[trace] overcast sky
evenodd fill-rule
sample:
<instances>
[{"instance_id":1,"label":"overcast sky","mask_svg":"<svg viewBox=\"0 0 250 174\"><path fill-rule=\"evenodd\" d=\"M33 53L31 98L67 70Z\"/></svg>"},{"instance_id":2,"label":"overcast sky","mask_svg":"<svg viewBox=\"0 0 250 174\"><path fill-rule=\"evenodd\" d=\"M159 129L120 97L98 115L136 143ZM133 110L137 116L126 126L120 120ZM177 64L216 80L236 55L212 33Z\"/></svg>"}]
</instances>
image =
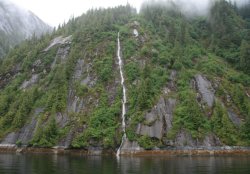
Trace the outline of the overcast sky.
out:
<instances>
[{"instance_id":1,"label":"overcast sky","mask_svg":"<svg viewBox=\"0 0 250 174\"><path fill-rule=\"evenodd\" d=\"M67 22L69 18L73 15L76 17L87 11L88 9L100 7L113 7L119 5L124 5L128 2L139 10L141 3L145 0L9 0L33 12L45 22L52 26L58 26L60 23ZM206 12L208 5L208 0L174 0L183 6L183 10L194 11ZM245 2L250 0L232 0L238 2ZM190 5L190 3L193 4L194 5Z\"/></svg>"},{"instance_id":2,"label":"overcast sky","mask_svg":"<svg viewBox=\"0 0 250 174\"><path fill-rule=\"evenodd\" d=\"M78 16L85 12L89 9L93 7L111 7L119 5L126 5L127 1L127 0L9 0L33 12L34 13L44 21L50 25L52 26L56 26L61 23L66 22L67 22L69 18L73 15ZM140 5L143 0L128 0L128 2L135 7L139 9Z\"/></svg>"}]
</instances>

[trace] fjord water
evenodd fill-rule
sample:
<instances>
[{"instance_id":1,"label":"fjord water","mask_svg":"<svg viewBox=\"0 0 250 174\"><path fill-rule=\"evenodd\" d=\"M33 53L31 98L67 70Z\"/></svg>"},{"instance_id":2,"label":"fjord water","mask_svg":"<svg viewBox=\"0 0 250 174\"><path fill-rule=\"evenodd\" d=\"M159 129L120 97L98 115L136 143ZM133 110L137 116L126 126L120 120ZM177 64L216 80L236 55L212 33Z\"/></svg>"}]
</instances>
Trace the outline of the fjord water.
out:
<instances>
[{"instance_id":1,"label":"fjord water","mask_svg":"<svg viewBox=\"0 0 250 174\"><path fill-rule=\"evenodd\" d=\"M86 156L42 154L0 154L0 173L3 174L121 174L169 174L173 173L178 174L203 174L208 173L215 174L213 173L226 174L250 174L250 156L232 156L210 157L203 156L195 157L191 157L187 156L183 157L156 156L140 157L120 157L118 161L116 157L110 156Z\"/></svg>"}]
</instances>

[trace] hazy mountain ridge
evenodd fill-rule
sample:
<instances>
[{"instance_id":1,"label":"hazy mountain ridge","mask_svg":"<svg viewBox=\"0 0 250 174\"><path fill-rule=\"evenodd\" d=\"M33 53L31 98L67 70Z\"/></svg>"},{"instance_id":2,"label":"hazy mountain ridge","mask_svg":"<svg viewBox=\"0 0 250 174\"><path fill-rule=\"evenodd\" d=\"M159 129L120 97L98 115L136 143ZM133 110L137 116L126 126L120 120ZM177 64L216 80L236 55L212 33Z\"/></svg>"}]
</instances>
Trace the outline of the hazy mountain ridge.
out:
<instances>
[{"instance_id":1,"label":"hazy mountain ridge","mask_svg":"<svg viewBox=\"0 0 250 174\"><path fill-rule=\"evenodd\" d=\"M35 36L40 36L44 33L51 31L51 27L45 23L31 12L21 8L17 6L9 1L5 0L1 0L0 3L0 15L1 19L0 24L0 33L1 37L0 42L0 57L1 57L8 52L8 50L19 43L23 40L32 37L33 34L37 35Z\"/></svg>"}]
</instances>

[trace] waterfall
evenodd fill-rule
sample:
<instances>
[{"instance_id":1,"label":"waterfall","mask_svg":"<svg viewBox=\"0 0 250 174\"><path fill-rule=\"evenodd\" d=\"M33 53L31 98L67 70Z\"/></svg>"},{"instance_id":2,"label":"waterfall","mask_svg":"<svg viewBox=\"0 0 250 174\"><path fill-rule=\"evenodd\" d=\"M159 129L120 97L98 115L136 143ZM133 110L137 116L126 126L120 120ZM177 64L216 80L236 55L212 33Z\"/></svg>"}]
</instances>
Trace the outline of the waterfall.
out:
<instances>
[{"instance_id":1,"label":"waterfall","mask_svg":"<svg viewBox=\"0 0 250 174\"><path fill-rule=\"evenodd\" d=\"M122 59L120 53L121 52L120 49L121 49L120 46L120 41L119 37L120 35L118 31L117 46L117 58L118 58L120 74L121 78L121 83L123 91L122 109L122 128L123 134L122 141L118 150L116 154L119 157L121 149L125 140L126 140L126 126L125 122L126 106L127 99L126 96L126 88L124 83L123 66Z\"/></svg>"}]
</instances>

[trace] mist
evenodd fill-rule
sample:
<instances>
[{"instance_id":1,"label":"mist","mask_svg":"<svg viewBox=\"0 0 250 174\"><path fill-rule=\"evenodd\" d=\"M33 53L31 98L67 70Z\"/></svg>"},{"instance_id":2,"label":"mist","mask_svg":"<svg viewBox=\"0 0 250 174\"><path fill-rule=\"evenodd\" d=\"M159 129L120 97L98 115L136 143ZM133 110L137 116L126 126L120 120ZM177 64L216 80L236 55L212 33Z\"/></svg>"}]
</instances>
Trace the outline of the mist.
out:
<instances>
[{"instance_id":1,"label":"mist","mask_svg":"<svg viewBox=\"0 0 250 174\"><path fill-rule=\"evenodd\" d=\"M194 16L207 16L209 13L211 7L214 2L218 0L145 0L143 3L143 5L150 5L155 4L162 5L170 7L170 8L175 6L176 7L184 14L187 16L191 17ZM232 3L236 3L237 6L240 7L250 3L250 0L226 0L229 1Z\"/></svg>"},{"instance_id":2,"label":"mist","mask_svg":"<svg viewBox=\"0 0 250 174\"><path fill-rule=\"evenodd\" d=\"M241 7L247 4L250 4L250 0L233 0L234 3L235 1L239 8L240 7Z\"/></svg>"}]
</instances>

